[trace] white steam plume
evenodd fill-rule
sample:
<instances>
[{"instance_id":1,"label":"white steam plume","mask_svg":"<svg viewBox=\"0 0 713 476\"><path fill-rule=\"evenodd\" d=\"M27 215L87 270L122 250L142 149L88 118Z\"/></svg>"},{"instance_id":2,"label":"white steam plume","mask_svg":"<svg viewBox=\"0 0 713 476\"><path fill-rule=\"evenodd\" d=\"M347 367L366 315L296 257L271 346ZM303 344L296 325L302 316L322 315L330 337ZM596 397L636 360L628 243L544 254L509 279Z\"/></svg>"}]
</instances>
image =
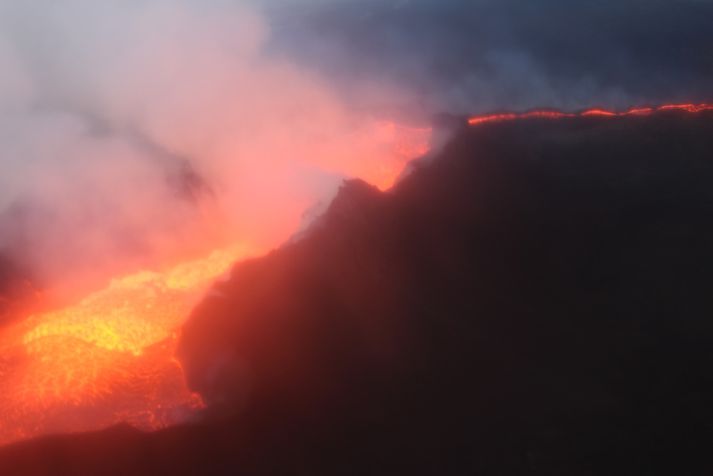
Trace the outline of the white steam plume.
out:
<instances>
[{"instance_id":1,"label":"white steam plume","mask_svg":"<svg viewBox=\"0 0 713 476\"><path fill-rule=\"evenodd\" d=\"M0 0L0 247L21 254L49 284L66 283L132 266L137 262L159 261L201 246L229 238L273 245L295 229L305 208L334 191L342 176L375 177L374 170L402 159L393 153L392 136L375 122L351 112L323 81L288 60L264 52L270 29L255 6L173 0L70 0L39 6L19 0ZM393 101L394 91L378 92Z\"/></svg>"}]
</instances>

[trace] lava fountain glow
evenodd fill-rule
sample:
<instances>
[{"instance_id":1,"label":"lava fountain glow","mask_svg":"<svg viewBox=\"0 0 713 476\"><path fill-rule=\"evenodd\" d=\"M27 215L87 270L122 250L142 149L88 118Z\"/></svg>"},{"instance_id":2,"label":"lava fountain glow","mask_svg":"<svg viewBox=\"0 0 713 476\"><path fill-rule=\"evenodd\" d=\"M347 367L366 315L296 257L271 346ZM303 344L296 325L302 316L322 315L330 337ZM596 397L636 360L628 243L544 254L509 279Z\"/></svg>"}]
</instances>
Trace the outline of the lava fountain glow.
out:
<instances>
[{"instance_id":1,"label":"lava fountain glow","mask_svg":"<svg viewBox=\"0 0 713 476\"><path fill-rule=\"evenodd\" d=\"M181 326L193 306L214 280L228 271L234 262L266 252L272 244L259 243L251 246L243 244L216 250L205 258L184 262L160 271L140 271L114 279L104 288L67 307L29 316L0 333L0 444L50 433L66 433L98 429L122 422L143 430L153 430L190 419L203 405L200 396L187 389L181 365L173 356ZM349 171L385 190L392 185L408 161L427 153L431 129L406 127L383 121L374 127L374 142L388 147L379 147L380 156L367 158L363 164L343 164Z\"/></svg>"}]
</instances>

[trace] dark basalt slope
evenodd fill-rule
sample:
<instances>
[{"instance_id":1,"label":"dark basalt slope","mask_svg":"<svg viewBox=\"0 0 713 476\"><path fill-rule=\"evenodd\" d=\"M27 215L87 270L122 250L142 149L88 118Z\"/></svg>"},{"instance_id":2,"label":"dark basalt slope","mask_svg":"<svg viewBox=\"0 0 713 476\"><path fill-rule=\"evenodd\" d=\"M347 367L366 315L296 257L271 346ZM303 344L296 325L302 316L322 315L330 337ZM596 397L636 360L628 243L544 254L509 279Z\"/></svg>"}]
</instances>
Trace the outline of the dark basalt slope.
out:
<instances>
[{"instance_id":1,"label":"dark basalt slope","mask_svg":"<svg viewBox=\"0 0 713 476\"><path fill-rule=\"evenodd\" d=\"M517 121L460 130L437 158L421 165L391 193L383 194L360 181L347 182L329 209L304 237L262 258L240 264L197 308L184 330L180 351L190 383L211 404L202 423L145 435L122 427L87 435L49 438L0 449L0 474L298 474L323 475L406 474L442 475L481 474L516 475L709 474L713 468L713 226L713 115L687 115L673 112L644 117Z\"/></svg>"}]
</instances>

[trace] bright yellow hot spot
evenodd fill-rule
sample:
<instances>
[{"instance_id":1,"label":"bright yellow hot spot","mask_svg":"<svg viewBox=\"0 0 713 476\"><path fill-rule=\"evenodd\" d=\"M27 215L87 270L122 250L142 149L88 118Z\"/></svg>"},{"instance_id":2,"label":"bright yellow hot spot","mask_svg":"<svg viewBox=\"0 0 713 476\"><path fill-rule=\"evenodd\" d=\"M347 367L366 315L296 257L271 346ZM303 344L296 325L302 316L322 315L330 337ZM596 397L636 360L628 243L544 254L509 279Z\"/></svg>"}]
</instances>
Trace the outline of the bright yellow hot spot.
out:
<instances>
[{"instance_id":1,"label":"bright yellow hot spot","mask_svg":"<svg viewBox=\"0 0 713 476\"><path fill-rule=\"evenodd\" d=\"M227 270L237 257L246 255L245 250L238 248L216 251L209 258L179 265L165 273L144 271L112 281L108 287L89 296L74 306L32 318L37 323L22 339L29 353L42 352L42 339L55 337L74 338L103 349L140 355L145 348L169 337L185 316L192 301L185 295L196 291Z\"/></svg>"},{"instance_id":2,"label":"bright yellow hot spot","mask_svg":"<svg viewBox=\"0 0 713 476\"><path fill-rule=\"evenodd\" d=\"M246 246L238 246L214 252L205 259L186 262L163 272L144 271L114 280L105 288L66 308L32 316L0 335L0 443L51 432L69 432L96 429L120 422L127 422L140 428L155 429L186 419L203 402L185 386L182 370L173 356L179 328L202 293L212 281L229 270L234 261L256 254Z\"/></svg>"}]
</instances>

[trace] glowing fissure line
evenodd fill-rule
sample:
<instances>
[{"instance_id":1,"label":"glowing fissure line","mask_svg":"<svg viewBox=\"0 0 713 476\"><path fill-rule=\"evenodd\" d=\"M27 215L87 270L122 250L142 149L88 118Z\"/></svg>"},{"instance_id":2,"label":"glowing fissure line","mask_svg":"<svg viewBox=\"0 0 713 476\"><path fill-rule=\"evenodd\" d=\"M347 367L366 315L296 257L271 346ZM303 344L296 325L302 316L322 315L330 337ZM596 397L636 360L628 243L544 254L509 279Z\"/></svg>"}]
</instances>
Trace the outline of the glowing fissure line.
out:
<instances>
[{"instance_id":1,"label":"glowing fissure line","mask_svg":"<svg viewBox=\"0 0 713 476\"><path fill-rule=\"evenodd\" d=\"M713 111L713 104L701 103L703 104L669 104L656 107L637 107L629 109L625 111L614 111L597 108L589 109L574 113L565 112L554 110L535 110L522 113L518 113L510 112L473 116L468 119L468 124L472 126L488 123L510 121L520 119L538 118L545 119L554 119L584 117L614 117L637 116L646 116L651 115L657 112L670 111L681 111L691 113L697 113L705 111Z\"/></svg>"}]
</instances>

